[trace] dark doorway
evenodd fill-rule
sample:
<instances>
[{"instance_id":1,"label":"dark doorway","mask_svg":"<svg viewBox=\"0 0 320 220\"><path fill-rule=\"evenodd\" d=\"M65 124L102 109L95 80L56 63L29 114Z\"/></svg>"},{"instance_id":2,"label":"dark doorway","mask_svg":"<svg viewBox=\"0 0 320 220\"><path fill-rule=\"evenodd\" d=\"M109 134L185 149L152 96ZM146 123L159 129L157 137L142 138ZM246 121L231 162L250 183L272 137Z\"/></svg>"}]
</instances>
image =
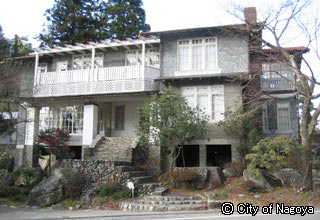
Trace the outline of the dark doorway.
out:
<instances>
[{"instance_id":1,"label":"dark doorway","mask_svg":"<svg viewBox=\"0 0 320 220\"><path fill-rule=\"evenodd\" d=\"M231 157L231 145L206 145L207 162L207 166L223 166L223 164L230 162L231 162L232 158Z\"/></svg>"},{"instance_id":2,"label":"dark doorway","mask_svg":"<svg viewBox=\"0 0 320 220\"><path fill-rule=\"evenodd\" d=\"M70 159L81 159L82 147L80 146L69 146Z\"/></svg>"},{"instance_id":3,"label":"dark doorway","mask_svg":"<svg viewBox=\"0 0 320 220\"><path fill-rule=\"evenodd\" d=\"M199 145L184 145L182 151L176 161L176 166L179 167L184 167L183 161L183 157L184 155L185 167L198 167L199 165Z\"/></svg>"}]
</instances>

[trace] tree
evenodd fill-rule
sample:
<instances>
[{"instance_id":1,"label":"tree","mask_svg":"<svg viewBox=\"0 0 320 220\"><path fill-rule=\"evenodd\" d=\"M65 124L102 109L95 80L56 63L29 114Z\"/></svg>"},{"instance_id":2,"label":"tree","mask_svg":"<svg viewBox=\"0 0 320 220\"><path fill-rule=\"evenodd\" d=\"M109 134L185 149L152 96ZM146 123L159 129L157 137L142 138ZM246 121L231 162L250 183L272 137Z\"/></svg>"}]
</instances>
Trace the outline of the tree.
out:
<instances>
[{"instance_id":1,"label":"tree","mask_svg":"<svg viewBox=\"0 0 320 220\"><path fill-rule=\"evenodd\" d=\"M141 0L108 0L108 6L106 12L108 16L109 35L113 38L123 40L126 38L138 38L140 32L150 31L150 25L145 23L146 15L144 10L142 7L143 4Z\"/></svg>"},{"instance_id":2,"label":"tree","mask_svg":"<svg viewBox=\"0 0 320 220\"><path fill-rule=\"evenodd\" d=\"M8 39L5 38L3 32L1 25L0 26L0 63L3 58L9 57L9 54L10 44L8 40Z\"/></svg>"},{"instance_id":3,"label":"tree","mask_svg":"<svg viewBox=\"0 0 320 220\"><path fill-rule=\"evenodd\" d=\"M161 146L166 148L166 153L170 154L172 161L171 160L170 171L173 167L177 158L181 152L183 145L197 139L204 139L206 134L208 118L198 109L192 109L181 95L174 91L173 87L171 86L165 89L159 94L155 94L145 101L144 105L139 111L139 124L137 128L137 133L140 138L140 142L143 144L147 144L151 141Z\"/></svg>"},{"instance_id":4,"label":"tree","mask_svg":"<svg viewBox=\"0 0 320 220\"><path fill-rule=\"evenodd\" d=\"M137 38L140 31L150 31L150 26L145 23L145 11L141 8L142 4L142 0L110 0L106 2L102 0L56 0L52 8L47 10L45 14L47 17L48 24L45 30L39 36L39 38L42 42L41 46L62 46L69 44L93 42L97 42L101 40L116 38L122 40L126 38Z\"/></svg>"},{"instance_id":5,"label":"tree","mask_svg":"<svg viewBox=\"0 0 320 220\"><path fill-rule=\"evenodd\" d=\"M28 39L25 37L20 37L17 35L15 35L13 40L12 41L12 55L10 56L15 57L27 55L33 51L30 43L28 43Z\"/></svg>"},{"instance_id":6,"label":"tree","mask_svg":"<svg viewBox=\"0 0 320 220\"><path fill-rule=\"evenodd\" d=\"M260 20L258 24L247 20L250 33L253 41L257 42L261 42L260 49L252 49L252 52L259 53L263 56L268 56L272 60L282 62L286 62L292 69L296 82L296 93L301 101L300 110L300 122L299 131L302 145L306 150L306 168L304 180L304 190L312 190L312 154L311 137L318 122L320 111L320 97L319 88L320 82L317 76L319 75L318 70L315 66L319 65L320 58L319 45L320 20L316 17L319 13L311 13L318 8L312 6L317 1L307 0L287 0L281 2L278 9L272 9L268 8L266 17ZM300 53L292 53L285 48L294 38L298 38L304 41L304 46L310 49L314 55L314 61L308 60L301 55L306 51L300 51ZM265 54L261 47L267 47L276 53ZM291 81L293 81L285 75L280 75L281 78ZM300 68L300 60L304 66L307 68ZM244 11L238 7L236 7L237 11ZM263 29L263 35L260 34ZM235 15L238 13L231 12ZM311 16L315 14L315 17Z\"/></svg>"},{"instance_id":7,"label":"tree","mask_svg":"<svg viewBox=\"0 0 320 220\"><path fill-rule=\"evenodd\" d=\"M85 43L91 41L95 42L106 39L109 35L107 29L107 18L105 13L106 3L102 0L55 0L54 6L50 9L46 10L47 21L49 22L45 30L39 36L39 38L42 42L42 46L52 46L56 45L63 46L66 44Z\"/></svg>"}]
</instances>

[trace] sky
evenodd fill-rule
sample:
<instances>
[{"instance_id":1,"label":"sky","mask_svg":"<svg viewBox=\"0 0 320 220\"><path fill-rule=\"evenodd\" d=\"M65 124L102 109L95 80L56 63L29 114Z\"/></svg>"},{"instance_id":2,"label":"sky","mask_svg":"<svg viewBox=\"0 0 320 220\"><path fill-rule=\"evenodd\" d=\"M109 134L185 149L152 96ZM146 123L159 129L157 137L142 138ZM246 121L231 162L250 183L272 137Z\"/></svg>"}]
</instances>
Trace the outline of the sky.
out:
<instances>
[{"instance_id":1,"label":"sky","mask_svg":"<svg viewBox=\"0 0 320 220\"><path fill-rule=\"evenodd\" d=\"M265 6L266 2L269 5L277 4L277 0L207 0L143 0L144 5L143 6L146 12L146 23L150 24L152 31L170 30L175 29L212 26L234 23L240 23L236 18L225 11L231 6L230 2L239 3L248 6L256 6L258 8ZM15 34L28 37L29 41L37 48L38 44L33 38L42 31L46 20L45 15L44 17L45 10L51 8L55 0L0 0L0 24L6 37L12 39Z\"/></svg>"},{"instance_id":2,"label":"sky","mask_svg":"<svg viewBox=\"0 0 320 220\"><path fill-rule=\"evenodd\" d=\"M146 15L146 23L150 24L152 31L160 31L186 28L203 27L239 23L243 23L238 19L226 11L231 10L233 6L237 4L248 7L257 7L258 17L264 17L267 8L277 8L280 0L142 0ZM12 39L15 34L28 37L34 48L38 47L39 43L34 38L42 31L46 21L45 14L46 9L52 8L54 0L0 0L0 21L5 37ZM320 11L320 0L314 0L312 11L308 11L306 15L311 17L313 15L319 17ZM305 46L305 42L299 41L298 37L293 36L290 40L291 46ZM319 61L317 66L320 70ZM313 56L311 53L306 56Z\"/></svg>"}]
</instances>

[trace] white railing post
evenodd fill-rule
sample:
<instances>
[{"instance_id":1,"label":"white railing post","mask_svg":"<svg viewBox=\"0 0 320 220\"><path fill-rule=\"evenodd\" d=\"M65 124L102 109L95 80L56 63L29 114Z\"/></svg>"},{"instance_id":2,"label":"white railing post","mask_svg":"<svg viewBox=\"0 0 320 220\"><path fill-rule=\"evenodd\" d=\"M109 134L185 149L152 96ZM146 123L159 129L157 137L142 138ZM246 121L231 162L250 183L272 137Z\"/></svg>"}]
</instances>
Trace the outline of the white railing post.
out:
<instances>
[{"instance_id":1,"label":"white railing post","mask_svg":"<svg viewBox=\"0 0 320 220\"><path fill-rule=\"evenodd\" d=\"M40 84L40 80L38 79L40 79L38 71L39 59L39 55L37 51L35 54L36 55L35 58L35 62L34 77L34 88L35 86Z\"/></svg>"},{"instance_id":2,"label":"white railing post","mask_svg":"<svg viewBox=\"0 0 320 220\"><path fill-rule=\"evenodd\" d=\"M140 74L139 79L144 79L145 69L145 42L143 42L142 45L142 59L141 59L142 61Z\"/></svg>"}]
</instances>

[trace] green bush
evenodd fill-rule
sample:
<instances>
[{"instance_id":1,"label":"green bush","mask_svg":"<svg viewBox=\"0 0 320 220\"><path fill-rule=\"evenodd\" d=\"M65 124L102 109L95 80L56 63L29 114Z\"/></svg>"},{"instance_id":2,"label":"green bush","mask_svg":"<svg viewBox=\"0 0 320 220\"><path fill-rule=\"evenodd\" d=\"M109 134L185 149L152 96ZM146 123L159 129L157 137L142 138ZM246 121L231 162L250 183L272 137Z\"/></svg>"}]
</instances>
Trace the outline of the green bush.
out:
<instances>
[{"instance_id":1,"label":"green bush","mask_svg":"<svg viewBox=\"0 0 320 220\"><path fill-rule=\"evenodd\" d=\"M30 186L30 187L34 186L40 182L41 182L44 176L44 172L39 168L27 167L21 167L19 168L13 172L13 178L15 181L19 178L22 178L21 183L26 186Z\"/></svg>"},{"instance_id":2,"label":"green bush","mask_svg":"<svg viewBox=\"0 0 320 220\"><path fill-rule=\"evenodd\" d=\"M127 189L123 189L119 191L114 193L114 194L111 195L111 199L113 200L117 200L130 198L131 194L131 190Z\"/></svg>"},{"instance_id":3,"label":"green bush","mask_svg":"<svg viewBox=\"0 0 320 220\"><path fill-rule=\"evenodd\" d=\"M7 158L1 158L0 161L0 169L5 169L9 171L10 172L14 171L13 170L14 164L14 159L9 157Z\"/></svg>"},{"instance_id":4,"label":"green bush","mask_svg":"<svg viewBox=\"0 0 320 220\"><path fill-rule=\"evenodd\" d=\"M301 149L297 143L295 139L289 138L285 136L279 136L275 138L266 138L259 141L252 149L252 153L248 154L246 158L249 162L247 167L257 175L261 175L260 170L261 168L270 172L275 172L283 168L289 167L295 165L301 165L301 162L303 159L304 154L299 153Z\"/></svg>"},{"instance_id":5,"label":"green bush","mask_svg":"<svg viewBox=\"0 0 320 220\"><path fill-rule=\"evenodd\" d=\"M77 199L81 196L84 186L85 183L84 178L81 174L77 173L74 173L70 170L66 169L62 171L64 178L64 197L68 199Z\"/></svg>"},{"instance_id":6,"label":"green bush","mask_svg":"<svg viewBox=\"0 0 320 220\"><path fill-rule=\"evenodd\" d=\"M114 193L118 191L118 186L114 184L110 183L109 184L105 184L102 186L100 186L99 197L109 197L113 195Z\"/></svg>"}]
</instances>

